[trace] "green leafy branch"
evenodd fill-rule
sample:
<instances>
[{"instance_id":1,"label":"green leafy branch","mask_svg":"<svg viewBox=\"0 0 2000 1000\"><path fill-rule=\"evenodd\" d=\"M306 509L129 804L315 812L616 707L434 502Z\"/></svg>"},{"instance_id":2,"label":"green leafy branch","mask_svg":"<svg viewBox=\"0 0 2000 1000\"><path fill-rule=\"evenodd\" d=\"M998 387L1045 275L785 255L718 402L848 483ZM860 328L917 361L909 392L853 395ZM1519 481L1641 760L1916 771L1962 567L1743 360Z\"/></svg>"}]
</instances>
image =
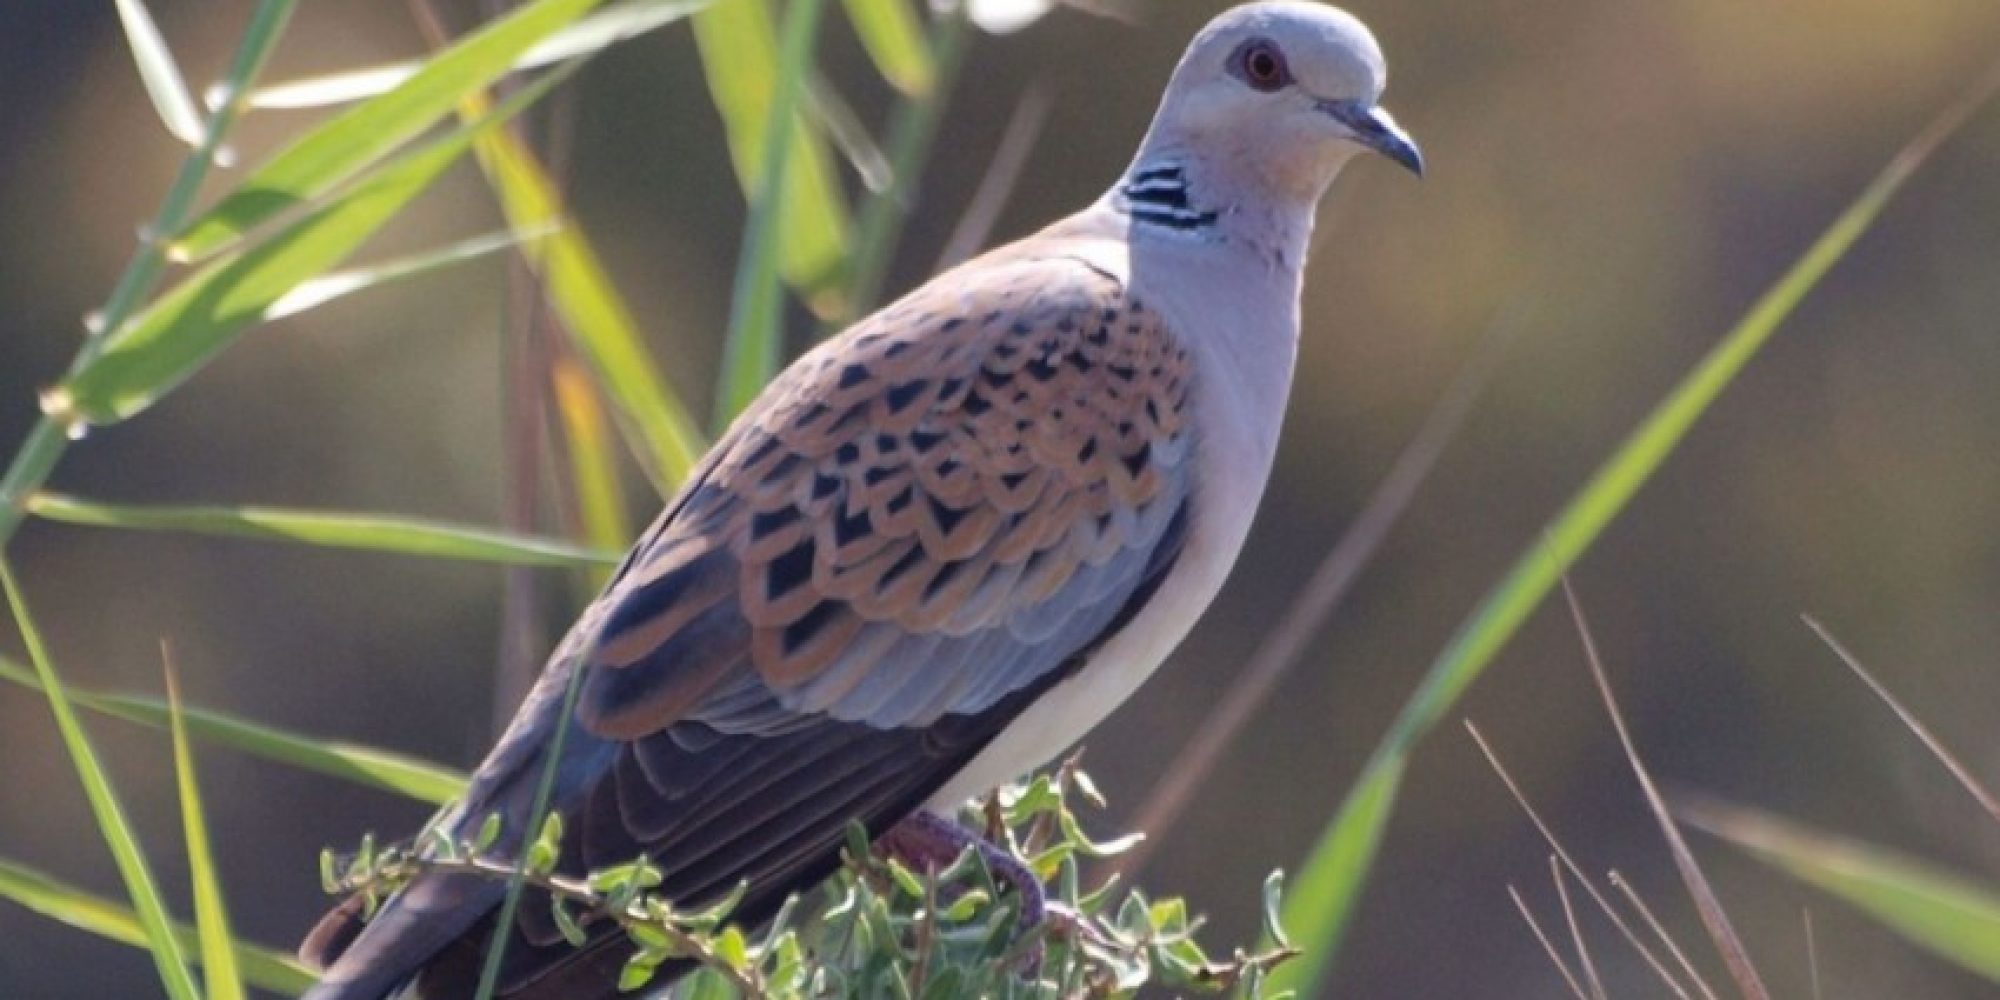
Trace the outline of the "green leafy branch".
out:
<instances>
[{"instance_id":1,"label":"green leafy branch","mask_svg":"<svg viewBox=\"0 0 2000 1000\"><path fill-rule=\"evenodd\" d=\"M1262 951L1234 950L1227 959L1212 958L1195 939L1203 924L1180 898L1153 901L1137 890L1119 894L1115 875L1086 888L1080 863L1130 849L1138 837L1095 842L1070 807L1072 793L1101 806L1096 789L1072 759L1056 773L995 793L963 816L1036 875L1050 901L1045 921L1024 927L1019 893L995 873L980 850L969 849L944 868L919 871L875 848L859 825L849 827L842 870L816 892L791 899L755 937L731 923L745 888L697 910L685 910L656 892L665 874L646 858L577 878L555 871L565 828L556 815L544 821L518 861L491 853L502 832L498 816L489 816L472 838L457 841L435 830L406 845L378 849L371 837L344 863L329 852L322 854L322 882L330 893L350 895L367 917L384 900L426 874L451 874L522 883L546 893L554 925L573 946L584 947L594 925L616 924L632 948L619 984L627 992L649 987L668 963L691 962L696 968L677 988L682 998L728 996L751 1000L899 997L944 999L967 996L1053 1000L1117 1000L1153 987L1198 993L1276 996L1264 987L1272 970L1298 955L1278 926L1282 879L1275 873L1264 887L1266 933L1279 943Z\"/></svg>"}]
</instances>

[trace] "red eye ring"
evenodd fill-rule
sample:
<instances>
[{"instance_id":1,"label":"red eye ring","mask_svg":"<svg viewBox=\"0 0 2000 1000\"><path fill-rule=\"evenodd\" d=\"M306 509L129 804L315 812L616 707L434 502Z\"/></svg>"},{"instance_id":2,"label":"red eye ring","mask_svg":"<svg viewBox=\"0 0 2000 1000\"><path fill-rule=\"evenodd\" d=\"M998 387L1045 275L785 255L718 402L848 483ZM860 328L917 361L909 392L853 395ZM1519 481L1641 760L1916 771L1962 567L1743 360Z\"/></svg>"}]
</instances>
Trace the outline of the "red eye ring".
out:
<instances>
[{"instance_id":1,"label":"red eye ring","mask_svg":"<svg viewBox=\"0 0 2000 1000\"><path fill-rule=\"evenodd\" d=\"M1273 92L1290 84L1292 80L1283 52L1274 42L1263 38L1255 38L1246 42L1236 50L1231 67L1233 73L1254 89L1264 92Z\"/></svg>"}]
</instances>

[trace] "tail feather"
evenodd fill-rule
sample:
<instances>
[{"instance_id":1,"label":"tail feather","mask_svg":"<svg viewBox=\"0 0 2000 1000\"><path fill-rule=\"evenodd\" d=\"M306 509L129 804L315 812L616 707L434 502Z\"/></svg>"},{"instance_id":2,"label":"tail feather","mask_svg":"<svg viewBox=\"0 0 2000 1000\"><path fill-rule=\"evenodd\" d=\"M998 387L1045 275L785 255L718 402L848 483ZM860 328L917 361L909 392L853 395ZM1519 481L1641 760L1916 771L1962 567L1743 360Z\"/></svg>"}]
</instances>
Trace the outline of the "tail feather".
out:
<instances>
[{"instance_id":1,"label":"tail feather","mask_svg":"<svg viewBox=\"0 0 2000 1000\"><path fill-rule=\"evenodd\" d=\"M497 906L505 891L504 884L474 876L432 874L420 878L383 904L373 918L362 924L360 904L351 901L332 912L315 927L300 950L303 961L325 967L321 982L306 993L301 1000L387 1000L412 980L439 953Z\"/></svg>"}]
</instances>

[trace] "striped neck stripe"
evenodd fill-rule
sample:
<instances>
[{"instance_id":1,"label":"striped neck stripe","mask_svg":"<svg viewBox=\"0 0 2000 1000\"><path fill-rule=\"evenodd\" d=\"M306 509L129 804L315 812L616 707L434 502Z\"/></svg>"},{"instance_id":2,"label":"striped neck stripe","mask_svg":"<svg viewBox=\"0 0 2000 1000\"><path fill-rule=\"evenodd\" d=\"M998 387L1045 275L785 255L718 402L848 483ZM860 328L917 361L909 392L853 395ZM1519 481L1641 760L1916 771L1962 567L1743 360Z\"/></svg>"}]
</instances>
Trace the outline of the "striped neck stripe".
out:
<instances>
[{"instance_id":1,"label":"striped neck stripe","mask_svg":"<svg viewBox=\"0 0 2000 1000\"><path fill-rule=\"evenodd\" d=\"M1191 202L1186 175L1178 164L1163 164L1136 170L1119 188L1120 205L1136 221L1181 230L1200 230L1212 226L1218 218L1217 212L1201 210Z\"/></svg>"}]
</instances>

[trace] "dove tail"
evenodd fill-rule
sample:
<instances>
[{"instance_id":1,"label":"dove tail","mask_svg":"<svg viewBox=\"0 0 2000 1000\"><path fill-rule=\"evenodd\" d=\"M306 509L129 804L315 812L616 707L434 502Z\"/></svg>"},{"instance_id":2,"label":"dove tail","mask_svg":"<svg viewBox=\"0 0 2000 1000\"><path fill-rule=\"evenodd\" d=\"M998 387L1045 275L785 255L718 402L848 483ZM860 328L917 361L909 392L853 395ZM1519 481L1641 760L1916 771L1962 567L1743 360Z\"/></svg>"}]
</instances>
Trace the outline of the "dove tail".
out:
<instances>
[{"instance_id":1,"label":"dove tail","mask_svg":"<svg viewBox=\"0 0 2000 1000\"><path fill-rule=\"evenodd\" d=\"M300 947L301 960L325 970L320 983L305 993L301 1000L390 1000L408 995L403 991L438 954L467 932L496 906L506 887L502 884L466 875L429 875L417 880L382 905L373 918L363 921L361 903L350 899L323 918Z\"/></svg>"}]
</instances>

